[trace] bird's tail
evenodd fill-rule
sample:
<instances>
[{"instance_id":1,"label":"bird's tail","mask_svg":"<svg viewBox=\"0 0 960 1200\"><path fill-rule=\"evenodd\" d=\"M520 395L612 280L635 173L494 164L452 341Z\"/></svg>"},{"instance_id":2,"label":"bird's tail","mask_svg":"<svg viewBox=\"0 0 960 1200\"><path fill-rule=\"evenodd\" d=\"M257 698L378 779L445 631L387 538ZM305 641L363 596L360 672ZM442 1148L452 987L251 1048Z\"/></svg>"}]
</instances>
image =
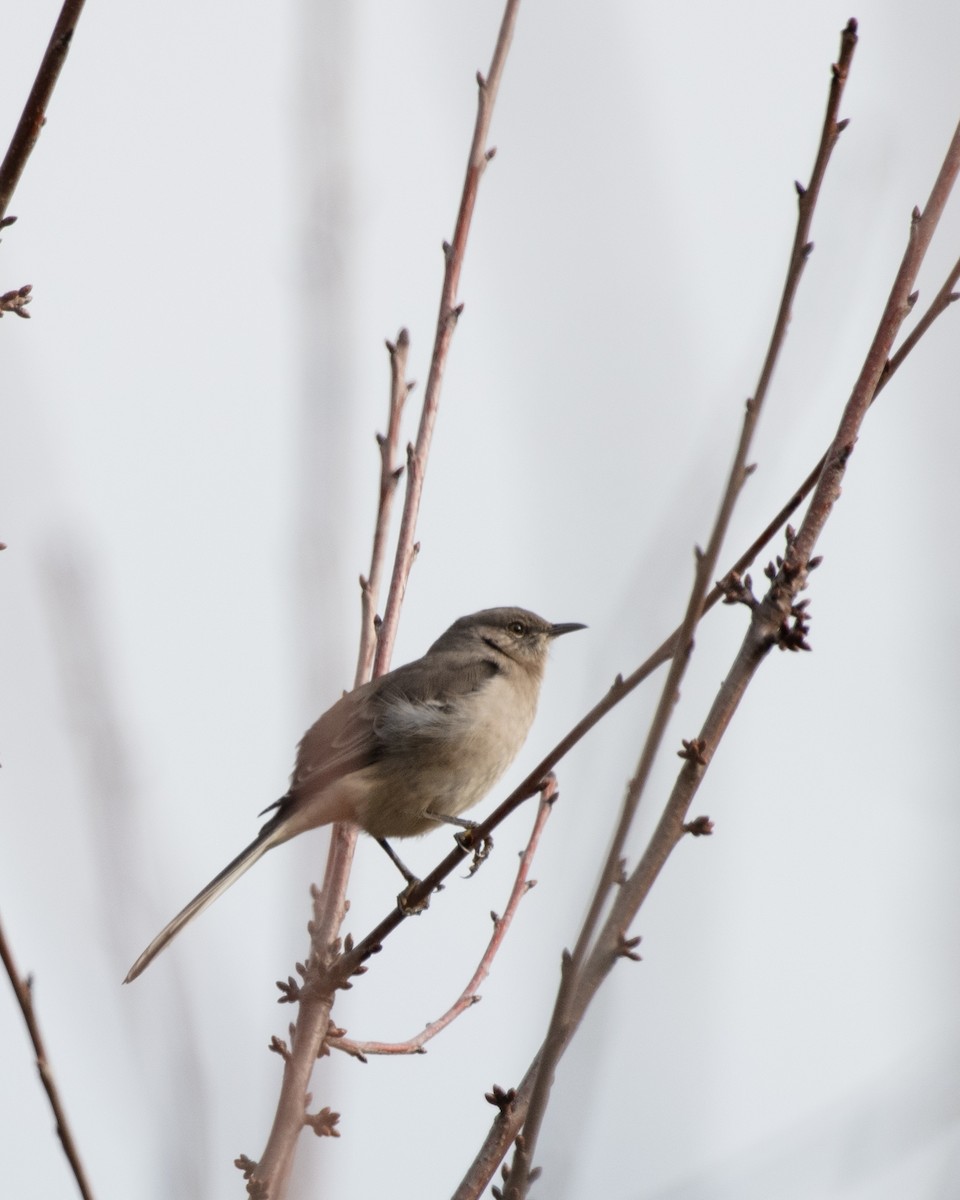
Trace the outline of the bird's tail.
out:
<instances>
[{"instance_id":1,"label":"bird's tail","mask_svg":"<svg viewBox=\"0 0 960 1200\"><path fill-rule=\"evenodd\" d=\"M278 832L280 823L276 818L264 826L257 838L234 859L189 902L164 928L151 942L135 962L124 979L124 983L129 983L136 979L157 955L165 948L187 923L204 910L227 889L271 848L286 838Z\"/></svg>"}]
</instances>

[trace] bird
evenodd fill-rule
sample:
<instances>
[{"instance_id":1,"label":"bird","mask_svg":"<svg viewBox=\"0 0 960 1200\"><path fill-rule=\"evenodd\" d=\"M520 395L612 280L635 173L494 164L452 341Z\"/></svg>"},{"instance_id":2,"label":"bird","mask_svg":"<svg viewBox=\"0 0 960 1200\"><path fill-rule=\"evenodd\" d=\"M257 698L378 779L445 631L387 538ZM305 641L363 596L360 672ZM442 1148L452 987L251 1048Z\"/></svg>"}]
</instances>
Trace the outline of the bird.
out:
<instances>
[{"instance_id":1,"label":"bird","mask_svg":"<svg viewBox=\"0 0 960 1200\"><path fill-rule=\"evenodd\" d=\"M511 764L526 739L535 714L550 644L557 637L587 627L578 623L553 624L522 607L489 608L457 619L430 647L424 655L346 693L307 730L299 744L288 791L259 815L273 811L256 838L193 898L149 944L130 969L123 983L131 983L193 918L203 911L269 850L303 832L335 822L352 822L380 842L400 868L405 871L386 839L418 836L447 823L470 828L460 814L481 800Z\"/></svg>"}]
</instances>

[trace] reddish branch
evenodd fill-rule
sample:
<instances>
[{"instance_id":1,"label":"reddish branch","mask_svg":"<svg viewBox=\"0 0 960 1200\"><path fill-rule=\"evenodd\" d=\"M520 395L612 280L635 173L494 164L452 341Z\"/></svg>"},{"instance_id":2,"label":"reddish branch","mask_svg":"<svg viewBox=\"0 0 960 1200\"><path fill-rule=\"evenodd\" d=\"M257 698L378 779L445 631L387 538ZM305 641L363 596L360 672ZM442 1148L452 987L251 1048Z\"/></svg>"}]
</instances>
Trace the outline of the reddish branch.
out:
<instances>
[{"instance_id":1,"label":"reddish branch","mask_svg":"<svg viewBox=\"0 0 960 1200\"><path fill-rule=\"evenodd\" d=\"M397 618L416 551L415 532L423 484L424 472L435 423L444 368L453 332L463 307L457 303L457 291L481 177L495 151L487 145L493 111L519 8L519 0L508 0L487 77L477 72L478 108L461 200L452 241L443 245L445 268L435 338L416 443L408 449L407 489L391 585L377 657L378 674L391 658Z\"/></svg>"},{"instance_id":2,"label":"reddish branch","mask_svg":"<svg viewBox=\"0 0 960 1200\"><path fill-rule=\"evenodd\" d=\"M912 215L908 244L873 341L858 379L848 402L809 507L796 537L792 540L780 578L788 597L796 594L801 584L789 582L803 575L823 527L840 494L840 485L856 443L863 420L887 368L894 341L904 320L910 312L916 299L913 289L921 266L960 169L960 129L959 125L952 138L942 167L923 212L915 208Z\"/></svg>"},{"instance_id":3,"label":"reddish branch","mask_svg":"<svg viewBox=\"0 0 960 1200\"><path fill-rule=\"evenodd\" d=\"M451 1024L454 1020L480 1000L479 989L489 974L493 961L501 947L522 899L536 883L529 879L529 872L544 828L558 794L555 776L551 774L544 782L533 829L521 857L516 877L503 916L491 912L494 927L492 935L476 970L457 1000L440 1018L427 1024L424 1030L403 1042L393 1043L358 1041L344 1037L330 1038L327 1044L364 1060L367 1054L392 1055L421 1053L425 1045Z\"/></svg>"},{"instance_id":4,"label":"reddish branch","mask_svg":"<svg viewBox=\"0 0 960 1200\"><path fill-rule=\"evenodd\" d=\"M405 402L413 386L405 377L409 345L409 335L406 329L401 329L395 343L387 342L391 371L391 390L387 433L376 435L381 457L381 469L378 508L369 576L360 578L362 605L361 641L355 680L356 687L371 678L379 631L377 607L386 559L387 539L393 500L404 468L398 462L400 423Z\"/></svg>"},{"instance_id":5,"label":"reddish branch","mask_svg":"<svg viewBox=\"0 0 960 1200\"><path fill-rule=\"evenodd\" d=\"M271 1187L277 1196L284 1191L301 1129L308 1124L316 1132L339 1136L334 1129L336 1115L325 1109L319 1116L306 1114L309 1083L315 1060L322 1052L329 1032L334 990L317 985L326 978L341 949L338 934L348 907L346 892L358 835L357 827L339 824L332 827L323 886L313 891L313 918L309 924L310 952L307 963L297 965L305 985L301 987L292 978L282 988L285 1000L298 1003L297 1019L290 1027L290 1046L275 1037L271 1047L281 1053L284 1065L280 1094L270 1134L259 1164L242 1155L235 1161L248 1180L248 1193L253 1197ZM395 345L388 343L391 362L391 392L386 435L378 435L381 461L380 488L369 575L361 578L361 633L355 687L370 678L377 642L376 612L385 557L392 501L401 470L397 465L400 418L409 387L404 378L409 337L402 329Z\"/></svg>"}]
</instances>

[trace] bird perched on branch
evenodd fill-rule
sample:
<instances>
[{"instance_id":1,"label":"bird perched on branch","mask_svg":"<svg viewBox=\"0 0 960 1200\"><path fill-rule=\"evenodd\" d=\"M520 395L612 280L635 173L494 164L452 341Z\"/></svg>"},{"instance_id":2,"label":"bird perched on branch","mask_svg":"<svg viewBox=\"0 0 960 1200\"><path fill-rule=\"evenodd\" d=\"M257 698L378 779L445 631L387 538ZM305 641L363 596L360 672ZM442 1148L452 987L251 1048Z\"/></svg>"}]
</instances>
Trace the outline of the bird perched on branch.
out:
<instances>
[{"instance_id":1,"label":"bird perched on branch","mask_svg":"<svg viewBox=\"0 0 960 1200\"><path fill-rule=\"evenodd\" d=\"M525 740L534 717L550 643L557 637L585 627L578 623L552 624L519 607L488 609L458 619L421 657L355 689L341 698L312 725L300 743L287 794L264 811L276 810L251 844L229 864L153 939L128 972L125 982L133 981L191 919L200 913L270 849L307 830L338 821L352 822L382 843L399 866L386 838L421 835L443 822L470 828L460 814L480 800L507 769Z\"/></svg>"}]
</instances>

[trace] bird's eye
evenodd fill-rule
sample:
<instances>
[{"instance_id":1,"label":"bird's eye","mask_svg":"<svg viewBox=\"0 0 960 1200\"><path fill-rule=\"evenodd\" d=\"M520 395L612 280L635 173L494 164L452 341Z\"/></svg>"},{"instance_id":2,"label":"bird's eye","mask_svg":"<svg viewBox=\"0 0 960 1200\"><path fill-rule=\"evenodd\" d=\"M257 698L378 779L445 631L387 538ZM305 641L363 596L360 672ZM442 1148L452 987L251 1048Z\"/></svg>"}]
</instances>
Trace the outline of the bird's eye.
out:
<instances>
[{"instance_id":1,"label":"bird's eye","mask_svg":"<svg viewBox=\"0 0 960 1200\"><path fill-rule=\"evenodd\" d=\"M518 637L523 636L526 632L526 627L522 621L512 621L507 627L510 632Z\"/></svg>"}]
</instances>

